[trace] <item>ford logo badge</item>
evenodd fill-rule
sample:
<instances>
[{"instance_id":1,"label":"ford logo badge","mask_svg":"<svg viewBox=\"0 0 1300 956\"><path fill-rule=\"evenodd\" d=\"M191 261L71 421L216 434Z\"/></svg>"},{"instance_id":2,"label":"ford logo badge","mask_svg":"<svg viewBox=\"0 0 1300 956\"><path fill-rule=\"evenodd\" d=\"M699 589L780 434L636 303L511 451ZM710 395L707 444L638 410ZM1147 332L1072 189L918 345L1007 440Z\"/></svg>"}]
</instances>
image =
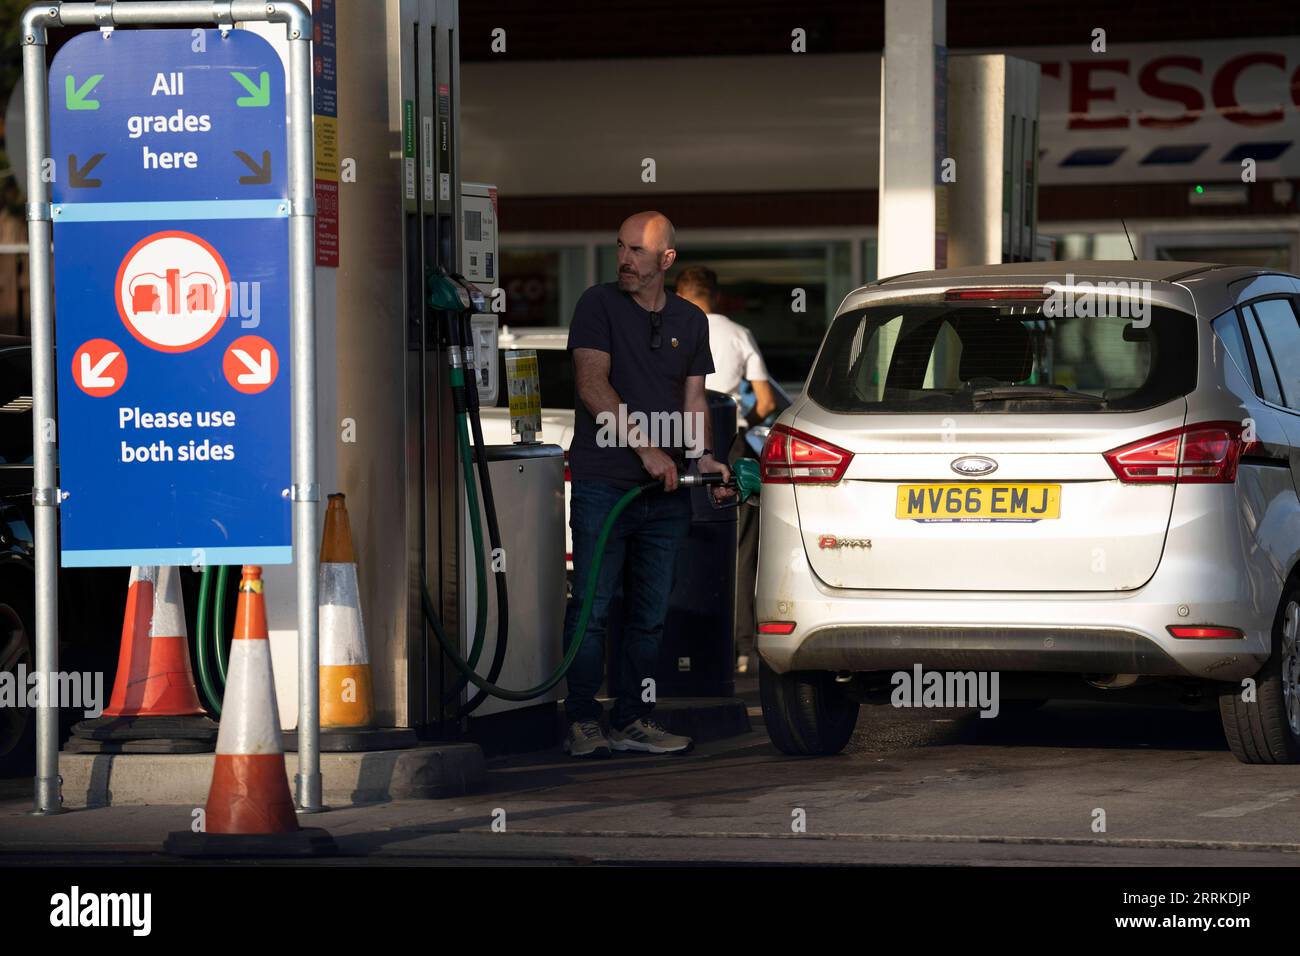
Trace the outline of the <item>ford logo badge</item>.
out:
<instances>
[{"instance_id":1,"label":"ford logo badge","mask_svg":"<svg viewBox=\"0 0 1300 956\"><path fill-rule=\"evenodd\" d=\"M998 467L997 463L991 459L980 456L964 456L952 461L950 466L953 471L963 476L981 476L993 473Z\"/></svg>"}]
</instances>

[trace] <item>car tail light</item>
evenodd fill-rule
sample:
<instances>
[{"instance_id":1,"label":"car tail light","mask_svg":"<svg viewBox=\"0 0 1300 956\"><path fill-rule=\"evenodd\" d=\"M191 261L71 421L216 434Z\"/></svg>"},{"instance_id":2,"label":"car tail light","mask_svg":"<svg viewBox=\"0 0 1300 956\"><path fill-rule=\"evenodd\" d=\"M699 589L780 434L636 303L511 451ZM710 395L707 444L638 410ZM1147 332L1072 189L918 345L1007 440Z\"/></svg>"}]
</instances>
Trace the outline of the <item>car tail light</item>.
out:
<instances>
[{"instance_id":1,"label":"car tail light","mask_svg":"<svg viewBox=\"0 0 1300 956\"><path fill-rule=\"evenodd\" d=\"M1233 483L1235 479L1240 459L1258 446L1258 441L1246 441L1243 437L1243 426L1236 422L1210 422L1191 425L1161 433L1105 453L1104 457L1117 477L1124 483Z\"/></svg>"},{"instance_id":2,"label":"car tail light","mask_svg":"<svg viewBox=\"0 0 1300 956\"><path fill-rule=\"evenodd\" d=\"M974 288L952 289L947 290L944 297L946 301L969 301L1046 300L1050 294L1041 287L1030 288Z\"/></svg>"},{"instance_id":3,"label":"car tail light","mask_svg":"<svg viewBox=\"0 0 1300 956\"><path fill-rule=\"evenodd\" d=\"M1244 632L1238 628L1204 625L1170 625L1166 628L1173 637L1183 639L1240 639L1244 638Z\"/></svg>"},{"instance_id":4,"label":"car tail light","mask_svg":"<svg viewBox=\"0 0 1300 956\"><path fill-rule=\"evenodd\" d=\"M831 443L779 423L771 429L763 447L760 459L761 480L765 483L778 484L830 484L841 480L853 458L852 453Z\"/></svg>"},{"instance_id":5,"label":"car tail light","mask_svg":"<svg viewBox=\"0 0 1300 956\"><path fill-rule=\"evenodd\" d=\"M759 634L789 635L793 632L796 626L796 622L789 622L776 621L772 622L762 622L758 624L757 629Z\"/></svg>"}]
</instances>

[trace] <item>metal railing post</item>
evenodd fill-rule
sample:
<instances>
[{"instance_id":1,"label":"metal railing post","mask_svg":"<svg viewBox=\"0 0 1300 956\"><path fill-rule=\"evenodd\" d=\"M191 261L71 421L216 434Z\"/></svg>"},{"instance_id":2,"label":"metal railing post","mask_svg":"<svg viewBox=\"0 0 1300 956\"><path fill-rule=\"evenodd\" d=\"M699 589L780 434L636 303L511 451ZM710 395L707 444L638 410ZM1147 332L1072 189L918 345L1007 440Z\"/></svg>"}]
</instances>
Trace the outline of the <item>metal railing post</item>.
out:
<instances>
[{"instance_id":1,"label":"metal railing post","mask_svg":"<svg viewBox=\"0 0 1300 956\"><path fill-rule=\"evenodd\" d=\"M42 689L36 712L36 764L34 814L42 815L63 812L58 761L59 730L58 713L51 679L58 667L58 540L57 435L55 419L55 376L51 274L52 268L52 225L47 163L48 119L46 56L46 22L58 22L57 5L28 8L23 19L23 47L26 151L27 155L27 212L30 258L31 342L33 373L33 440L36 592L35 613L36 632L35 665Z\"/></svg>"}]
</instances>

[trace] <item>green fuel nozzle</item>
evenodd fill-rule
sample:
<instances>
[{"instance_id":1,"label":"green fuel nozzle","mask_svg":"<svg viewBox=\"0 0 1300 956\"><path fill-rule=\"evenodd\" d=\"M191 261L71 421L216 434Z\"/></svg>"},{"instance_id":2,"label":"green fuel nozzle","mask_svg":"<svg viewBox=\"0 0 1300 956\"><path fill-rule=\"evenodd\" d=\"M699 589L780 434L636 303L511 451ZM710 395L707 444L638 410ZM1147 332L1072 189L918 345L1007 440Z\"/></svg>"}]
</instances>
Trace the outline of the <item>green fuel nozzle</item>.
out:
<instances>
[{"instance_id":1,"label":"green fuel nozzle","mask_svg":"<svg viewBox=\"0 0 1300 956\"><path fill-rule=\"evenodd\" d=\"M728 503L715 503L715 507L725 508L741 504L760 492L761 484L759 464L754 459L742 458L737 460L731 468L731 478L725 481L721 472L715 472L681 475L678 480L681 487L704 486L721 486L733 489L738 493L734 502Z\"/></svg>"},{"instance_id":2,"label":"green fuel nozzle","mask_svg":"<svg viewBox=\"0 0 1300 956\"><path fill-rule=\"evenodd\" d=\"M732 484L738 492L741 503L752 497L757 497L761 491L761 474L759 462L751 458L739 458L732 467Z\"/></svg>"},{"instance_id":3,"label":"green fuel nozzle","mask_svg":"<svg viewBox=\"0 0 1300 956\"><path fill-rule=\"evenodd\" d=\"M441 268L437 267L428 271L426 282L428 297L428 304L432 309L457 313L468 311L472 308L472 301L466 288L457 282Z\"/></svg>"},{"instance_id":4,"label":"green fuel nozzle","mask_svg":"<svg viewBox=\"0 0 1300 956\"><path fill-rule=\"evenodd\" d=\"M428 304L432 309L458 313L483 313L487 311L486 298L481 290L459 273L449 273L440 266L429 269L426 275L426 284L428 295Z\"/></svg>"}]
</instances>

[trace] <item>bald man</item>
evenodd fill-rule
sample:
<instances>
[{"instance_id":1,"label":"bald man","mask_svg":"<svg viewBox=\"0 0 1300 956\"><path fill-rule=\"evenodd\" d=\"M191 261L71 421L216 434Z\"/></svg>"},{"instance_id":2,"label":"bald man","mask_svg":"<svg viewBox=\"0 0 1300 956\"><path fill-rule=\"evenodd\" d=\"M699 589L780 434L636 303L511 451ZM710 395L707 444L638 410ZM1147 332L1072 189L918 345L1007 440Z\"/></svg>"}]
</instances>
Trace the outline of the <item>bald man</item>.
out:
<instances>
[{"instance_id":1,"label":"bald man","mask_svg":"<svg viewBox=\"0 0 1300 956\"><path fill-rule=\"evenodd\" d=\"M571 724L563 748L574 757L609 757L612 750L662 754L689 752L692 739L669 733L653 719L654 695L646 681L655 676L677 554L689 531L692 512L688 495L674 493L690 457L702 472L730 472L713 454L704 380L713 369L705 314L696 306L664 289L665 274L676 258L673 224L659 212L643 212L626 219L617 235L618 281L588 288L576 305L567 345L574 360L577 397L574 435L569 452L574 578L565 618L565 646L572 642L600 531L611 510L628 489L655 479L665 490L643 492L619 517L605 547L588 626L567 678L566 713ZM620 670L622 687L610 716L608 738L600 727L602 708L595 698L604 677L604 649L609 603L622 580L625 612Z\"/></svg>"}]
</instances>

